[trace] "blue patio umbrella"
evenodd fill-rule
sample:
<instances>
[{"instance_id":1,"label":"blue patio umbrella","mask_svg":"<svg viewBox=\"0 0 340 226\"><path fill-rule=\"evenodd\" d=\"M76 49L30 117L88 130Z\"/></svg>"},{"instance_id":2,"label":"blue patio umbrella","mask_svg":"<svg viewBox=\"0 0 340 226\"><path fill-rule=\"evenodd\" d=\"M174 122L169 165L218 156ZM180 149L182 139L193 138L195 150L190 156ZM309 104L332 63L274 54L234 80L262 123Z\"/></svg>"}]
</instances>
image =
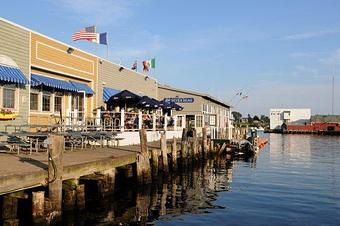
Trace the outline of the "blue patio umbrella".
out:
<instances>
[{"instance_id":1,"label":"blue patio umbrella","mask_svg":"<svg viewBox=\"0 0 340 226\"><path fill-rule=\"evenodd\" d=\"M164 109L168 109L168 110L170 109L178 111L182 111L184 108L181 106L173 102L167 102L163 100L162 102L161 100L161 107Z\"/></svg>"},{"instance_id":2,"label":"blue patio umbrella","mask_svg":"<svg viewBox=\"0 0 340 226\"><path fill-rule=\"evenodd\" d=\"M107 105L110 106L125 105L125 107L128 105L132 105L136 106L139 101L141 98L139 95L135 94L128 90L124 90L110 97L108 101L107 100Z\"/></svg>"},{"instance_id":3,"label":"blue patio umbrella","mask_svg":"<svg viewBox=\"0 0 340 226\"><path fill-rule=\"evenodd\" d=\"M145 108L156 109L160 107L161 107L161 102L153 98L151 98L147 96L142 96L137 105L138 107Z\"/></svg>"}]
</instances>

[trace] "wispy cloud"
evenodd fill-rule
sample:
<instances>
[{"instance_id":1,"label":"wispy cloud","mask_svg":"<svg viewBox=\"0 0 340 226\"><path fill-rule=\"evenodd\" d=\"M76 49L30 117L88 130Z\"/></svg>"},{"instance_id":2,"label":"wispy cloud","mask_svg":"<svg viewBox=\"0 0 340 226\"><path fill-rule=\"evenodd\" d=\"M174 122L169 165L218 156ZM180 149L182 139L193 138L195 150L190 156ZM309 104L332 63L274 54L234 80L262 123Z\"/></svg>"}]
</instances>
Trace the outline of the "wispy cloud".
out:
<instances>
[{"instance_id":1,"label":"wispy cloud","mask_svg":"<svg viewBox=\"0 0 340 226\"><path fill-rule=\"evenodd\" d=\"M119 43L116 45L111 46L112 54L112 59L119 59L124 61L128 60L129 61L137 59L141 60L145 59L149 57L155 57L161 51L165 48L160 35L156 35L145 32L139 32L134 36L135 38L131 37L129 40L125 40L130 44L124 43Z\"/></svg>"},{"instance_id":2,"label":"wispy cloud","mask_svg":"<svg viewBox=\"0 0 340 226\"><path fill-rule=\"evenodd\" d=\"M59 8L63 10L66 16L73 18L85 23L92 24L99 24L103 26L115 24L117 23L122 19L131 17L133 14L133 7L139 3L137 1L129 0L45 0L52 3L57 9Z\"/></svg>"},{"instance_id":3,"label":"wispy cloud","mask_svg":"<svg viewBox=\"0 0 340 226\"><path fill-rule=\"evenodd\" d=\"M321 63L329 67L329 66L333 67L338 66L339 68L340 60L340 48L337 49L326 57L320 58L319 61Z\"/></svg>"},{"instance_id":4,"label":"wispy cloud","mask_svg":"<svg viewBox=\"0 0 340 226\"><path fill-rule=\"evenodd\" d=\"M319 74L320 74L318 69L305 66L306 65L296 65L293 70L292 75L296 77L314 77L314 78L319 76Z\"/></svg>"},{"instance_id":5,"label":"wispy cloud","mask_svg":"<svg viewBox=\"0 0 340 226\"><path fill-rule=\"evenodd\" d=\"M290 53L289 57L294 59L309 58L315 57L319 55L319 53L311 52L292 52L294 53Z\"/></svg>"},{"instance_id":6,"label":"wispy cloud","mask_svg":"<svg viewBox=\"0 0 340 226\"><path fill-rule=\"evenodd\" d=\"M327 30L324 30L308 32L292 34L288 35L283 38L286 40L303 40L308 39L321 37L326 36L328 36L340 34L340 29L331 29Z\"/></svg>"},{"instance_id":7,"label":"wispy cloud","mask_svg":"<svg viewBox=\"0 0 340 226\"><path fill-rule=\"evenodd\" d=\"M223 46L227 43L240 42L249 42L266 40L270 38L268 33L256 30L252 30L248 29L248 30L236 28L216 26L217 27L213 27L205 28L188 32L183 32L179 38L181 40L180 44L177 48L177 50L185 52L189 52L199 50L204 50L216 48Z\"/></svg>"}]
</instances>

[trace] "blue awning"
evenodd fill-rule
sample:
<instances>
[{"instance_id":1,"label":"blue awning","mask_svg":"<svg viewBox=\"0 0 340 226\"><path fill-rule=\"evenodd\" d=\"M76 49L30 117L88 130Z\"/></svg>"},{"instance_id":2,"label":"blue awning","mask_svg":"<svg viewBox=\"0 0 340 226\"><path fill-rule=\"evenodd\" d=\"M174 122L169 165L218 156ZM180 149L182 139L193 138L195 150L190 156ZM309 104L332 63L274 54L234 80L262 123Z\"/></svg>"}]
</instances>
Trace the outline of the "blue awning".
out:
<instances>
[{"instance_id":1,"label":"blue awning","mask_svg":"<svg viewBox=\"0 0 340 226\"><path fill-rule=\"evenodd\" d=\"M72 84L66 81L61 80L43 76L35 74L31 74L31 86L37 86L42 85L54 88L71 91L78 91Z\"/></svg>"},{"instance_id":2,"label":"blue awning","mask_svg":"<svg viewBox=\"0 0 340 226\"><path fill-rule=\"evenodd\" d=\"M74 81L70 81L70 82L74 87L77 91L83 91L87 94L91 94L90 95L94 94L94 92L87 84L75 82Z\"/></svg>"},{"instance_id":3,"label":"blue awning","mask_svg":"<svg viewBox=\"0 0 340 226\"><path fill-rule=\"evenodd\" d=\"M104 102L107 102L110 98L112 96L122 91L114 89L113 88L105 87L103 89L103 98Z\"/></svg>"},{"instance_id":4,"label":"blue awning","mask_svg":"<svg viewBox=\"0 0 340 226\"><path fill-rule=\"evenodd\" d=\"M0 80L2 81L11 82L24 85L29 83L28 79L25 76L19 68L12 67L3 65L0 65Z\"/></svg>"}]
</instances>

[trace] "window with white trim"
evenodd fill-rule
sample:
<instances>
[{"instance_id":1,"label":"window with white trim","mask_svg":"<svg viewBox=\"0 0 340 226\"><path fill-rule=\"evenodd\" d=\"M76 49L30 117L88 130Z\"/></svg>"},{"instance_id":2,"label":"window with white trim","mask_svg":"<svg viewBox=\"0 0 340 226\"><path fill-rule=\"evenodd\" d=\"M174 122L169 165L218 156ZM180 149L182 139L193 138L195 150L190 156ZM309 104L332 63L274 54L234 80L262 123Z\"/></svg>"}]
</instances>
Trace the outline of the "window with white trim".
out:
<instances>
[{"instance_id":1,"label":"window with white trim","mask_svg":"<svg viewBox=\"0 0 340 226\"><path fill-rule=\"evenodd\" d=\"M4 86L3 89L3 93L2 106L3 108L7 108L14 109L15 107L15 96L16 90L15 86Z\"/></svg>"},{"instance_id":2,"label":"window with white trim","mask_svg":"<svg viewBox=\"0 0 340 226\"><path fill-rule=\"evenodd\" d=\"M31 92L30 95L30 110L37 111L39 110L39 93L35 93Z\"/></svg>"},{"instance_id":3,"label":"window with white trim","mask_svg":"<svg viewBox=\"0 0 340 226\"><path fill-rule=\"evenodd\" d=\"M54 112L60 112L62 109L62 101L63 97L58 95L57 94L54 98Z\"/></svg>"},{"instance_id":4,"label":"window with white trim","mask_svg":"<svg viewBox=\"0 0 340 226\"><path fill-rule=\"evenodd\" d=\"M42 98L42 111L45 111L50 112L51 110L51 94L47 93L43 93Z\"/></svg>"},{"instance_id":5,"label":"window with white trim","mask_svg":"<svg viewBox=\"0 0 340 226\"><path fill-rule=\"evenodd\" d=\"M199 128L203 127L203 116L201 115L196 115L196 127Z\"/></svg>"}]
</instances>

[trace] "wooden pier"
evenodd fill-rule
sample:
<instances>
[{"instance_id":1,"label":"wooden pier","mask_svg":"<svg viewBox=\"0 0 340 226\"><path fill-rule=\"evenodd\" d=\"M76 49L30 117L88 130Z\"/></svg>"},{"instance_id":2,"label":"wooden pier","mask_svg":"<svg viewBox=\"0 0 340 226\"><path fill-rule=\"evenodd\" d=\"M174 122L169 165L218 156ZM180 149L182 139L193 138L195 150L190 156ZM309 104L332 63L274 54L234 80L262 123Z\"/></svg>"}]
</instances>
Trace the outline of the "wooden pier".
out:
<instances>
[{"instance_id":1,"label":"wooden pier","mask_svg":"<svg viewBox=\"0 0 340 226\"><path fill-rule=\"evenodd\" d=\"M18 225L17 212L17 203L20 198L31 199L32 205L32 222L47 224L61 220L62 211L76 209L80 210L85 208L85 199L86 181L93 181L100 193L114 193L116 170L124 170L127 178L133 176L140 185L148 184L157 179L158 172L164 175L175 172L179 167L186 168L209 156L220 154L221 146L208 138L205 129L202 138L198 138L195 131L191 131L189 137L187 129L183 130L182 140L175 139L166 140L164 133L161 137L160 141L148 143L145 129L140 129L140 145L111 147L97 147L93 149L77 149L70 151L63 150L64 146L63 136L55 134L50 135L51 141L48 148L48 153L20 154L21 155L4 153L0 154L0 204L2 202L2 225ZM7 213L10 209L13 212Z\"/></svg>"}]
</instances>

